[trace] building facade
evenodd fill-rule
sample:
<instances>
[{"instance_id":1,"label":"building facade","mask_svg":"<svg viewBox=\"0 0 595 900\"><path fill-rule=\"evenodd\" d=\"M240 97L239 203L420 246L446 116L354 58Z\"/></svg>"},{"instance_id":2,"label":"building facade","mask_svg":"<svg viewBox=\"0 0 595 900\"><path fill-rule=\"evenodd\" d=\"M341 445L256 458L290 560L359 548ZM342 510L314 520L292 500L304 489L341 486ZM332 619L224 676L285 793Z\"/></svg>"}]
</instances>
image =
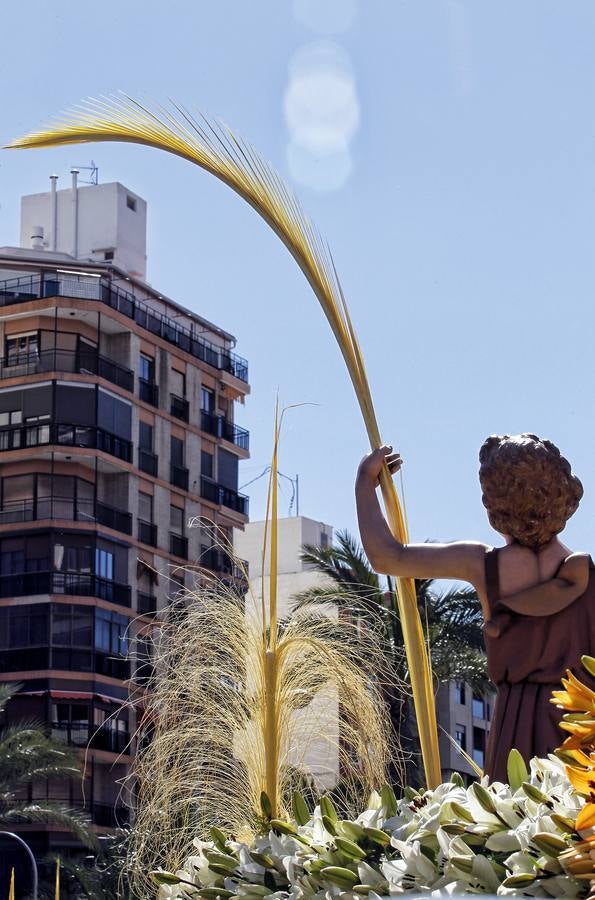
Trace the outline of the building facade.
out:
<instances>
[{"instance_id":1,"label":"building facade","mask_svg":"<svg viewBox=\"0 0 595 900\"><path fill-rule=\"evenodd\" d=\"M146 203L120 183L79 187L74 172L72 187L58 192L55 177L49 192L22 198L22 247L0 247L0 679L23 684L4 717L8 722L32 716L48 723L54 736L86 752L85 783L49 781L32 787L28 798L45 797L87 810L99 832L128 821L125 785L134 748L136 713L125 701L143 690L133 683L135 664L128 655L131 641L143 647L143 637L175 592L203 569L234 578L232 558L221 549L248 520L248 498L238 492L238 463L249 455L248 432L235 424L235 406L249 394L247 362L235 353L233 336L152 289L146 282ZM21 827L38 853L75 843L66 833L50 826Z\"/></svg>"}]
</instances>

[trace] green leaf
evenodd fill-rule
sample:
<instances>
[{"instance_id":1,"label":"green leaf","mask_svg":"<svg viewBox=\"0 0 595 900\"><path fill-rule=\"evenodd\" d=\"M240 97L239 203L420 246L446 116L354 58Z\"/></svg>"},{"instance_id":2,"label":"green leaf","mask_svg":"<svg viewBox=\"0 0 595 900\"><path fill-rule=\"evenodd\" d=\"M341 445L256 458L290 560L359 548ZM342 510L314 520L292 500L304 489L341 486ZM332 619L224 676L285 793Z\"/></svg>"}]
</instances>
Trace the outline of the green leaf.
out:
<instances>
[{"instance_id":1,"label":"green leaf","mask_svg":"<svg viewBox=\"0 0 595 900\"><path fill-rule=\"evenodd\" d=\"M366 852L356 843L347 839L339 837L336 837L335 844L339 850L345 854L345 855L354 860L362 860L366 858Z\"/></svg>"},{"instance_id":2,"label":"green leaf","mask_svg":"<svg viewBox=\"0 0 595 900\"><path fill-rule=\"evenodd\" d=\"M588 655L583 655L581 658L581 662L582 664L589 674L595 677L595 658Z\"/></svg>"},{"instance_id":3,"label":"green leaf","mask_svg":"<svg viewBox=\"0 0 595 900\"><path fill-rule=\"evenodd\" d=\"M452 783L459 787L464 787L464 782L462 777L459 772L454 771L451 777L451 783Z\"/></svg>"},{"instance_id":4,"label":"green leaf","mask_svg":"<svg viewBox=\"0 0 595 900\"><path fill-rule=\"evenodd\" d=\"M150 875L151 879L158 885L173 885L181 883L181 879L173 873L165 871L159 871L155 872L151 872Z\"/></svg>"},{"instance_id":5,"label":"green leaf","mask_svg":"<svg viewBox=\"0 0 595 900\"><path fill-rule=\"evenodd\" d=\"M504 880L503 885L505 887L521 887L533 884L536 879L536 876L529 873L522 873L510 876Z\"/></svg>"},{"instance_id":6,"label":"green leaf","mask_svg":"<svg viewBox=\"0 0 595 900\"><path fill-rule=\"evenodd\" d=\"M523 782L522 787L523 790L528 797L535 802L544 804L552 809L553 805L549 797L533 785L527 782Z\"/></svg>"},{"instance_id":7,"label":"green leaf","mask_svg":"<svg viewBox=\"0 0 595 900\"><path fill-rule=\"evenodd\" d=\"M382 830L371 827L364 827L365 836L371 841L384 847L390 845L390 838L388 834Z\"/></svg>"},{"instance_id":8,"label":"green leaf","mask_svg":"<svg viewBox=\"0 0 595 900\"><path fill-rule=\"evenodd\" d=\"M295 836L297 834L297 830L295 826L291 823L287 821L276 819L271 819L269 825L276 831L282 834Z\"/></svg>"},{"instance_id":9,"label":"green leaf","mask_svg":"<svg viewBox=\"0 0 595 900\"><path fill-rule=\"evenodd\" d=\"M531 839L531 843L535 845L542 853L557 858L559 854L569 848L570 842L566 841L562 838L546 831L545 833L536 833Z\"/></svg>"},{"instance_id":10,"label":"green leaf","mask_svg":"<svg viewBox=\"0 0 595 900\"><path fill-rule=\"evenodd\" d=\"M292 796L292 810L294 818L299 826L305 826L310 820L311 814L303 796L299 791L295 791Z\"/></svg>"},{"instance_id":11,"label":"green leaf","mask_svg":"<svg viewBox=\"0 0 595 900\"><path fill-rule=\"evenodd\" d=\"M272 806L268 795L265 791L261 791L260 800L261 810L263 815L266 819L270 819L272 816Z\"/></svg>"},{"instance_id":12,"label":"green leaf","mask_svg":"<svg viewBox=\"0 0 595 900\"><path fill-rule=\"evenodd\" d=\"M386 817L390 818L396 815L397 811L397 799L394 791L390 785L384 784L380 793L382 804L386 812Z\"/></svg>"},{"instance_id":13,"label":"green leaf","mask_svg":"<svg viewBox=\"0 0 595 900\"><path fill-rule=\"evenodd\" d=\"M326 817L334 823L338 822L338 816L334 805L329 797L326 795L320 799L320 807L321 815Z\"/></svg>"},{"instance_id":14,"label":"green leaf","mask_svg":"<svg viewBox=\"0 0 595 900\"><path fill-rule=\"evenodd\" d=\"M497 811L493 799L488 790L477 782L474 782L472 786L473 792L481 807L487 812L493 815L497 815Z\"/></svg>"},{"instance_id":15,"label":"green leaf","mask_svg":"<svg viewBox=\"0 0 595 900\"><path fill-rule=\"evenodd\" d=\"M337 825L338 823L332 820L326 815L322 815L322 822L324 827L329 834L336 836L337 832Z\"/></svg>"},{"instance_id":16,"label":"green leaf","mask_svg":"<svg viewBox=\"0 0 595 900\"><path fill-rule=\"evenodd\" d=\"M518 749L512 748L509 754L507 764L507 770L509 785L512 791L518 790L525 781L527 781L529 774L525 761Z\"/></svg>"},{"instance_id":17,"label":"green leaf","mask_svg":"<svg viewBox=\"0 0 595 900\"><path fill-rule=\"evenodd\" d=\"M333 883L347 890L351 890L356 883L357 885L359 876L355 874L350 870L342 867L334 866L327 866L321 870L321 875Z\"/></svg>"},{"instance_id":18,"label":"green leaf","mask_svg":"<svg viewBox=\"0 0 595 900\"><path fill-rule=\"evenodd\" d=\"M211 837L218 850L225 854L227 848L226 844L227 842L227 838L224 832L216 827L212 827L210 830Z\"/></svg>"},{"instance_id":19,"label":"green leaf","mask_svg":"<svg viewBox=\"0 0 595 900\"><path fill-rule=\"evenodd\" d=\"M354 841L361 841L365 836L365 832L364 827L350 820L342 820L337 823L337 831L341 834Z\"/></svg>"},{"instance_id":20,"label":"green leaf","mask_svg":"<svg viewBox=\"0 0 595 900\"><path fill-rule=\"evenodd\" d=\"M471 824L475 824L474 818L470 811L456 801L450 801L450 806L454 815L460 820Z\"/></svg>"}]
</instances>

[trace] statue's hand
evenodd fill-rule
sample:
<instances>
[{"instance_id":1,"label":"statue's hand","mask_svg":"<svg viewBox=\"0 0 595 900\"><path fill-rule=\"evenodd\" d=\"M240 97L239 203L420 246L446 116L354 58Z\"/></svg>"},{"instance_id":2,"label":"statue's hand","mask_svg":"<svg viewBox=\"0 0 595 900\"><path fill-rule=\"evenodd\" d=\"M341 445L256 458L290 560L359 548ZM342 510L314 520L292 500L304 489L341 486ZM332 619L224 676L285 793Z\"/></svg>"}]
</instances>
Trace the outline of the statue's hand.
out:
<instances>
[{"instance_id":1,"label":"statue's hand","mask_svg":"<svg viewBox=\"0 0 595 900\"><path fill-rule=\"evenodd\" d=\"M375 487L378 485L381 472L385 463L388 467L390 473L394 474L398 472L403 462L399 453L393 451L392 446L385 446L373 451L364 457L361 462L358 469L357 480L360 483L370 483Z\"/></svg>"}]
</instances>

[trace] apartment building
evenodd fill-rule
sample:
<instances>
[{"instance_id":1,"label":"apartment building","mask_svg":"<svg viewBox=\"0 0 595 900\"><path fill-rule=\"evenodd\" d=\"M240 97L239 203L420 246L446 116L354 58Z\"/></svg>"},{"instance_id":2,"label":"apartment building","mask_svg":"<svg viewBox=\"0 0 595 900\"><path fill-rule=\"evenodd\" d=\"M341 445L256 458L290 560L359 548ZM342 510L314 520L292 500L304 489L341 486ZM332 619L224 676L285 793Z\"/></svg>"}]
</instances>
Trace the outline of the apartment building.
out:
<instances>
[{"instance_id":1,"label":"apartment building","mask_svg":"<svg viewBox=\"0 0 595 900\"><path fill-rule=\"evenodd\" d=\"M221 547L248 521L248 498L238 492L238 463L249 454L249 434L235 422L235 408L249 393L247 362L234 352L235 337L153 289L146 281L146 202L120 183L81 186L74 171L71 186L59 191L53 175L50 191L22 198L21 247L0 247L0 679L24 685L4 717L8 722L31 716L47 721L54 736L88 753L84 783L51 780L32 787L29 800L40 796L86 809L99 832L128 822L125 783L134 750L135 710L125 705L133 686L129 642L140 641L178 588L205 570L231 579L238 576L231 558ZM51 826L19 827L37 854L75 843L67 833ZM192 305L201 308L198 291Z\"/></svg>"}]
</instances>

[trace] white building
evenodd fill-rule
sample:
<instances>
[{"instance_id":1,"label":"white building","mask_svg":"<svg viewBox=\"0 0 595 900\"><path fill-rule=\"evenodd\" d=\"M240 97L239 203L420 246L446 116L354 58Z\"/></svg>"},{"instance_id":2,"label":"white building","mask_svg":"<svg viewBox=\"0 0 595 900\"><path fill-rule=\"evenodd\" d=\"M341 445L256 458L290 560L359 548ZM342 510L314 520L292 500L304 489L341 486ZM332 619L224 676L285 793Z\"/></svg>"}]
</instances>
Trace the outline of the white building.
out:
<instances>
[{"instance_id":1,"label":"white building","mask_svg":"<svg viewBox=\"0 0 595 900\"><path fill-rule=\"evenodd\" d=\"M21 197L21 247L31 248L69 255L74 259L109 263L125 271L129 276L146 280L146 237L147 205L145 200L118 182L78 186L78 170L72 170L72 185L65 189L57 190L58 176L51 176L51 190Z\"/></svg>"},{"instance_id":2,"label":"white building","mask_svg":"<svg viewBox=\"0 0 595 900\"><path fill-rule=\"evenodd\" d=\"M301 560L302 547L306 544L325 547L332 544L333 526L301 516L278 519L278 576L277 591L279 619L288 618L295 596L308 588L329 584L324 576L312 566ZM295 713L299 718L299 726L304 738L302 745L294 748L290 762L309 774L322 786L331 787L337 782L339 771L339 709L336 695L327 689L321 692L308 707ZM234 532L234 545L235 555L249 562L250 586L255 609L260 608L263 581L262 552L265 530L265 521L254 521L245 525L245 530ZM269 557L265 561L264 590L267 597L270 584Z\"/></svg>"}]
</instances>

